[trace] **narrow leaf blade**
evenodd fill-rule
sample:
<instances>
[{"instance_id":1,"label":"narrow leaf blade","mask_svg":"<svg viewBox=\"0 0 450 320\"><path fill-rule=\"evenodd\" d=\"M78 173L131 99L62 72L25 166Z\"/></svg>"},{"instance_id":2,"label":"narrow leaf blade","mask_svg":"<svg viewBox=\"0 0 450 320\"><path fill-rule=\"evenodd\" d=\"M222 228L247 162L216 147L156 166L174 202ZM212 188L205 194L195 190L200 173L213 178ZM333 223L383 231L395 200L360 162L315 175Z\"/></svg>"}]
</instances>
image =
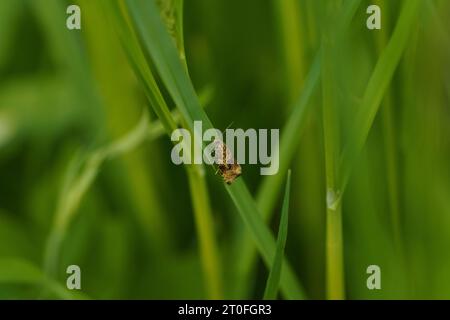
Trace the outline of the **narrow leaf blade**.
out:
<instances>
[{"instance_id":1,"label":"narrow leaf blade","mask_svg":"<svg viewBox=\"0 0 450 320\"><path fill-rule=\"evenodd\" d=\"M287 239L288 227L288 219L289 205L290 195L291 173L290 169L288 172L286 186L281 215L278 235L277 244L275 255L270 273L268 279L264 295L264 299L268 299L272 300L276 298L280 282L284 251Z\"/></svg>"}]
</instances>

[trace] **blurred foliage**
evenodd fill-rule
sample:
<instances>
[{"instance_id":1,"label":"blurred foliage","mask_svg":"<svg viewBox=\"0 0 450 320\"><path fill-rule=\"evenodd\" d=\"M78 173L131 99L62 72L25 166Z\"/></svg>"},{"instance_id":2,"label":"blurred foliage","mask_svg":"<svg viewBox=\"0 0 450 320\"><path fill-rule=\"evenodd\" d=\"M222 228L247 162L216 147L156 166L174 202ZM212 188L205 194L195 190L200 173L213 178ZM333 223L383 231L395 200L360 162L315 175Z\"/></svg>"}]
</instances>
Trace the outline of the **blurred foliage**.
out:
<instances>
[{"instance_id":1,"label":"blurred foliage","mask_svg":"<svg viewBox=\"0 0 450 320\"><path fill-rule=\"evenodd\" d=\"M74 0L82 9L82 30L66 30L66 8L73 1L60 0L0 0L0 299L55 298L131 299L209 298L187 173L170 161L171 142L159 131L161 124L148 104L144 90L121 43L104 2L116 0ZM354 17L326 54L329 78L320 81L332 89L341 145L363 138L357 128L368 120L368 138L349 169L351 173L342 201L345 294L349 299L450 298L450 167L450 2L446 0L418 0L419 8L412 27L396 37L396 44L404 43L390 81L380 69L380 83L373 74L380 61L395 63L395 55L384 57L407 0L363 1L357 8ZM325 0L229 0L225 1L185 0L183 26L176 25L170 33L182 31L185 37L176 44L184 47L189 75L198 93L209 92L206 113L217 128L283 128L289 119L325 36L332 30L342 8L352 0L333 0L336 15L331 14ZM292 144L293 153L288 236L285 253L309 298L326 298L326 180L322 105L325 99L322 86L313 92L301 135ZM242 242L252 241L218 175L207 169L206 178L225 298L262 298L269 271L260 260L251 268L252 277L243 281L239 270ZM82 297L65 289L67 265L78 264L82 271ZM243 176L255 199L263 179L258 166L243 165ZM366 29L366 7L373 2L382 8L382 30L373 31ZM366 268L373 263L382 267L382 290L368 290ZM273 189L277 202L269 225L276 235L281 210L282 194ZM371 103L376 104L373 122L360 110ZM155 77L169 106L175 105L159 77ZM70 216L66 224L58 222L65 214ZM381 107L374 102L380 93ZM148 139L141 133L148 127Z\"/></svg>"}]
</instances>

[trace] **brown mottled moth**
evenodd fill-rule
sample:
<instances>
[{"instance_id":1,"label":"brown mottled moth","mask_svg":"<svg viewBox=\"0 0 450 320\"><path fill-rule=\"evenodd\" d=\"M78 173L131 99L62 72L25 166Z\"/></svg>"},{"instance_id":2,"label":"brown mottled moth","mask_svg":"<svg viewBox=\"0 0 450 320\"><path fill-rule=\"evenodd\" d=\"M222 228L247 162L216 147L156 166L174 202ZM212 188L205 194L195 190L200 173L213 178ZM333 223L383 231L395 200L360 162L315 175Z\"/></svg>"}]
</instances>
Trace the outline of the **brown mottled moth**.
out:
<instances>
[{"instance_id":1,"label":"brown mottled moth","mask_svg":"<svg viewBox=\"0 0 450 320\"><path fill-rule=\"evenodd\" d=\"M214 141L215 145L215 153L217 161L218 167L218 171L220 171L221 175L226 183L229 185L233 183L235 179L241 175L242 171L241 167L234 159L231 153L225 144L217 139Z\"/></svg>"}]
</instances>

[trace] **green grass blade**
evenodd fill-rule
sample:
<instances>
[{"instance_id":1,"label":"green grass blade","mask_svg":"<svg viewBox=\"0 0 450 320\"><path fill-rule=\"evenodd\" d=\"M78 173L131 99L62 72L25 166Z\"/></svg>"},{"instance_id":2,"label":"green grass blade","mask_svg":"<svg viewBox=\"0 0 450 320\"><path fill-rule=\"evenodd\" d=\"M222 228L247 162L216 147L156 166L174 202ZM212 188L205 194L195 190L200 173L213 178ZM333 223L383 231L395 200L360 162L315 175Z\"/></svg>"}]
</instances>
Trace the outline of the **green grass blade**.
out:
<instances>
[{"instance_id":1,"label":"green grass blade","mask_svg":"<svg viewBox=\"0 0 450 320\"><path fill-rule=\"evenodd\" d=\"M271 176L266 176L258 190L257 197L258 206L267 220L276 204L276 200L278 199L283 181L283 177L287 171L294 156L300 141L299 137L302 133L309 110L312 106L310 103L311 98L319 82L321 75L321 61L322 49L320 49L315 58L305 82L304 87L293 107L293 110L286 124L281 131L282 135L280 146L280 157L279 174ZM338 38L343 36L343 32L347 29L362 0L349 0L344 4L341 20L337 28L338 32L336 33Z\"/></svg>"},{"instance_id":2,"label":"green grass blade","mask_svg":"<svg viewBox=\"0 0 450 320\"><path fill-rule=\"evenodd\" d=\"M202 121L204 130L214 127L211 122L200 106L195 90L180 60L173 42L167 33L159 15L155 2L138 0L139 1L126 1L128 7L146 53L150 56L172 98L192 132L194 131L193 121ZM226 189L232 198L254 239L267 265L271 265L275 252L275 240L269 229L265 224L258 213L257 207L241 177L235 182ZM282 271L282 288L288 298L304 298L303 292L296 277L291 268L287 267Z\"/></svg>"},{"instance_id":3,"label":"green grass blade","mask_svg":"<svg viewBox=\"0 0 450 320\"><path fill-rule=\"evenodd\" d=\"M276 249L276 245L274 237L269 229L262 220L255 203L252 198L245 184L242 179L238 179L231 185L227 189L243 220L254 240L254 242L265 263L269 267L272 265ZM304 293L292 268L285 258L283 261L284 266L281 272L281 280L280 284L283 294L289 299L300 299L305 298Z\"/></svg>"},{"instance_id":4,"label":"green grass blade","mask_svg":"<svg viewBox=\"0 0 450 320\"><path fill-rule=\"evenodd\" d=\"M282 48L282 53L284 58L285 80L286 94L290 102L297 98L302 82L302 75L304 71L304 43L304 31L301 25L302 20L300 7L300 2L296 0L274 0L273 4L280 36L280 44Z\"/></svg>"},{"instance_id":5,"label":"green grass blade","mask_svg":"<svg viewBox=\"0 0 450 320\"><path fill-rule=\"evenodd\" d=\"M354 122L350 137L344 149L341 160L339 171L343 173L340 189L341 195L345 190L354 164L365 143L382 100L391 81L398 64L408 42L409 36L412 30L421 4L421 0L411 0L405 2L393 34L387 46L381 55L372 74L364 94L361 106Z\"/></svg>"},{"instance_id":6,"label":"green grass blade","mask_svg":"<svg viewBox=\"0 0 450 320\"><path fill-rule=\"evenodd\" d=\"M222 278L222 271L219 252L215 232L214 221L211 208L209 194L203 165L187 165L185 168L187 172L196 228L199 241L200 253L200 257L204 273L204 282L208 298L213 299L223 299ZM186 58L184 45L183 22L183 0L174 0L172 1L164 1L159 3L163 19L166 24L166 28L172 36L178 50L179 58L188 74L188 68ZM182 127L187 127L185 119L181 118ZM201 101L200 94L199 101Z\"/></svg>"},{"instance_id":7,"label":"green grass blade","mask_svg":"<svg viewBox=\"0 0 450 320\"><path fill-rule=\"evenodd\" d=\"M293 109L288 121L281 131L282 135L280 145L280 157L279 171L277 175L269 176L264 177L257 193L256 201L259 209L263 217L266 221L270 219L279 196L284 176L290 165L300 142L299 138L305 125L307 115L312 107L310 101L321 77L321 65L322 49L320 49L315 58L305 82L303 90L294 104ZM240 256L237 260L239 265L236 269L243 274L239 276L238 282L247 282L241 280L247 278L256 259L256 253L253 245L248 240L248 235L243 234L237 242L240 247ZM340 23L337 29L337 36L342 37L344 32L349 26L352 19L362 0L350 0L345 3ZM239 245L243 242L243 247Z\"/></svg>"},{"instance_id":8,"label":"green grass blade","mask_svg":"<svg viewBox=\"0 0 450 320\"><path fill-rule=\"evenodd\" d=\"M339 184L339 173L337 170L337 162L340 151L340 141L339 132L340 118L339 107L335 84L337 81L336 76L336 49L337 45L334 31L335 19L336 19L335 12L340 9L335 2L330 2L325 5L325 10L327 21L322 38L322 106L323 134L325 161L326 189L326 247L325 251L326 255L326 291L328 299L340 300L345 298L344 275L343 243L342 224L342 208L340 201L339 192L335 189Z\"/></svg>"},{"instance_id":9,"label":"green grass blade","mask_svg":"<svg viewBox=\"0 0 450 320\"><path fill-rule=\"evenodd\" d=\"M172 98L192 132L194 132L194 128L193 124L194 120L202 121L204 129L213 128L212 124L200 106L196 93L183 65L180 61L177 49L173 41L168 34L161 20L159 11L154 1L139 1L126 1L128 7L141 42L146 52L151 58Z\"/></svg>"},{"instance_id":10,"label":"green grass blade","mask_svg":"<svg viewBox=\"0 0 450 320\"><path fill-rule=\"evenodd\" d=\"M167 134L171 132L177 128L177 125L160 91L149 65L146 63L146 59L139 47L139 40L133 30L128 13L122 2L117 3L115 2L104 0L105 7L110 10L115 27L134 70L139 79L143 85L147 98L162 124Z\"/></svg>"},{"instance_id":11,"label":"green grass blade","mask_svg":"<svg viewBox=\"0 0 450 320\"><path fill-rule=\"evenodd\" d=\"M287 239L288 227L288 218L289 206L290 194L291 176L291 172L289 169L287 177L286 187L281 214L276 251L272 267L268 278L264 295L264 299L276 299L277 293L278 292L284 251Z\"/></svg>"},{"instance_id":12,"label":"green grass blade","mask_svg":"<svg viewBox=\"0 0 450 320\"><path fill-rule=\"evenodd\" d=\"M394 243L399 254L400 257L403 251L402 246L400 206L400 196L398 172L398 156L396 148L396 138L398 131L394 122L394 96L392 90L388 89L385 94L385 97L380 111L382 120L383 143L384 149L386 172L387 187L389 200L389 208L391 220ZM385 27L379 34L376 41L377 54L381 54L388 41L389 20L385 18L383 23ZM378 0L376 3L382 7L384 11L388 11L387 0ZM389 16L385 12L384 16Z\"/></svg>"},{"instance_id":13,"label":"green grass blade","mask_svg":"<svg viewBox=\"0 0 450 320\"><path fill-rule=\"evenodd\" d=\"M264 218L268 218L276 203L282 183L283 179L283 175L287 170L294 156L299 140L298 138L301 133L305 123L308 112L311 106L310 100L319 82L320 76L321 64L319 55L313 63L304 88L301 94L295 104L288 121L281 131L282 135L280 145L280 160L278 175L266 176L258 190L257 197L257 202Z\"/></svg>"},{"instance_id":14,"label":"green grass blade","mask_svg":"<svg viewBox=\"0 0 450 320\"><path fill-rule=\"evenodd\" d=\"M222 285L219 258L214 232L214 227L209 200L209 196L202 166L185 166L188 177L197 233L199 238L201 259L203 267L208 297L215 299L222 298ZM186 123L181 113L175 111L171 113L163 97L144 54L140 49L139 40L131 25L130 17L122 2L119 6L110 2L105 2L106 7L113 13L113 19L122 42L135 71L143 84L148 98L152 107L159 118L166 134L170 136L171 132L177 128L177 123ZM172 32L173 38L168 40L177 43L177 50L181 55L175 59L181 59L185 74L186 68L181 23L183 2L178 0L173 3L165 3L166 23L171 24L167 26ZM207 103L212 93L207 87L205 92L198 100ZM173 21L174 16L178 17L176 22Z\"/></svg>"},{"instance_id":15,"label":"green grass blade","mask_svg":"<svg viewBox=\"0 0 450 320\"><path fill-rule=\"evenodd\" d=\"M195 217L196 229L198 234L202 264L203 266L207 296L211 299L223 299L222 271L219 252L214 229L214 224L207 185L203 166L195 165L187 166L188 179Z\"/></svg>"}]
</instances>

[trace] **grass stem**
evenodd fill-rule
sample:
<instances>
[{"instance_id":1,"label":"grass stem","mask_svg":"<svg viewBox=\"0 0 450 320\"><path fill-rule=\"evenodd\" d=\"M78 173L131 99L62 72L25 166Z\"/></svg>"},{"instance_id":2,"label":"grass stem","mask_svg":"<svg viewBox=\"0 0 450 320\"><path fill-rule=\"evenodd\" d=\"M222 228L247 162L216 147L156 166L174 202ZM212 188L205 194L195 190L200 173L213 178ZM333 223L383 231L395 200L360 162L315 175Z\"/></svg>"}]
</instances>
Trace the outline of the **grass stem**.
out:
<instances>
[{"instance_id":1,"label":"grass stem","mask_svg":"<svg viewBox=\"0 0 450 320\"><path fill-rule=\"evenodd\" d=\"M203 166L197 165L192 165L187 167L187 171L195 220L196 228L199 240L201 260L203 266L205 282L208 298L213 299L223 299L222 282L221 277L222 273L215 233L207 186L205 178L205 174Z\"/></svg>"},{"instance_id":2,"label":"grass stem","mask_svg":"<svg viewBox=\"0 0 450 320\"><path fill-rule=\"evenodd\" d=\"M338 159L339 149L339 120L338 107L335 90L334 68L335 46L331 29L326 29L322 44L322 96L323 110L322 108L325 161L326 187L327 187L326 198L326 286L327 298L336 300L345 298L343 258L342 214L341 196L337 186L338 177L336 159Z\"/></svg>"}]
</instances>

